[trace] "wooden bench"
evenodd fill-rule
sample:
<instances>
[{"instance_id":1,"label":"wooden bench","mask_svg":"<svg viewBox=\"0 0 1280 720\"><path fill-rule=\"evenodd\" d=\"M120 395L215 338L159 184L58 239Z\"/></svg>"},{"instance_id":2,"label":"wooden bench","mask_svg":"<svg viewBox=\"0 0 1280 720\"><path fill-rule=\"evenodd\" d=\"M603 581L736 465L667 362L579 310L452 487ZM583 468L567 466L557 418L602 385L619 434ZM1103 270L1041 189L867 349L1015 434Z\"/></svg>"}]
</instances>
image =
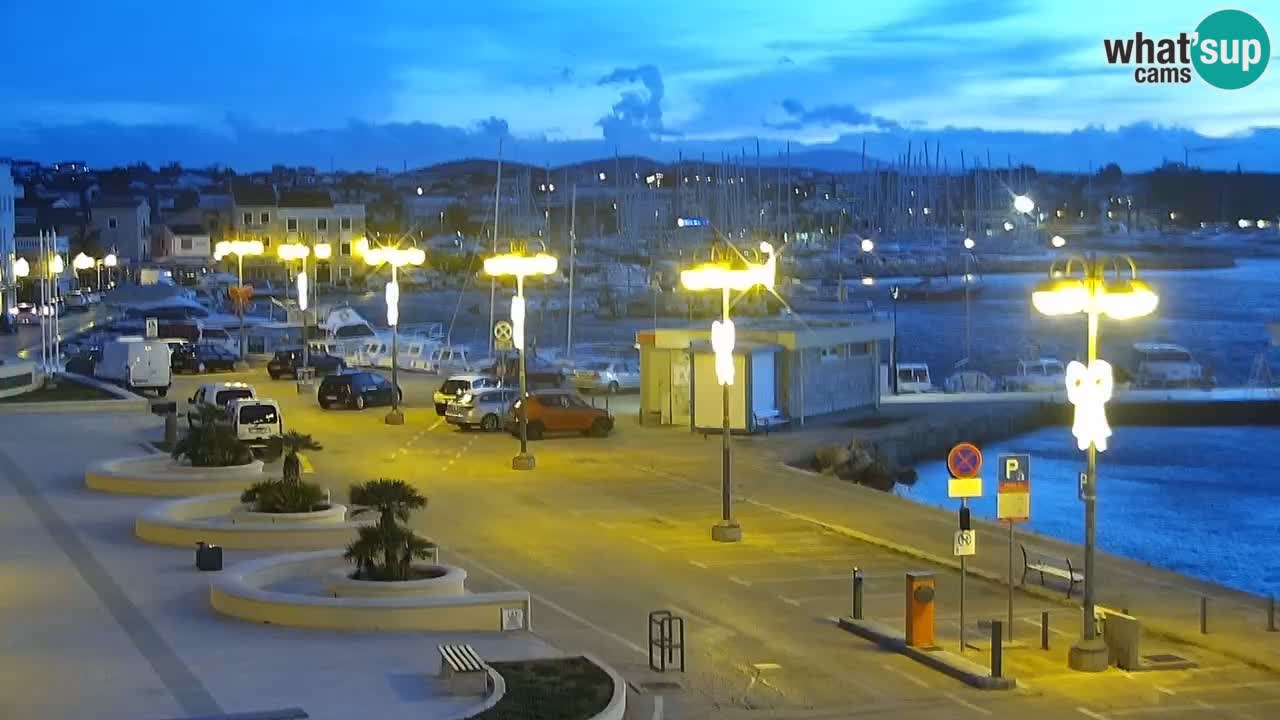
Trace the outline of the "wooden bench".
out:
<instances>
[{"instance_id":1,"label":"wooden bench","mask_svg":"<svg viewBox=\"0 0 1280 720\"><path fill-rule=\"evenodd\" d=\"M765 411L753 413L754 426L760 429L764 429L766 436L770 429L786 426L790 423L790 419L774 409Z\"/></svg>"},{"instance_id":2,"label":"wooden bench","mask_svg":"<svg viewBox=\"0 0 1280 720\"><path fill-rule=\"evenodd\" d=\"M1030 572L1039 572L1042 586L1045 586L1045 576L1052 576L1069 582L1067 597L1071 597L1077 584L1084 581L1084 573L1074 568L1069 557L1059 556L1032 548L1030 551L1026 545L1020 545L1024 560L1024 569L1021 584L1025 584L1026 575ZM1055 562L1059 560L1065 563L1065 568Z\"/></svg>"},{"instance_id":3,"label":"wooden bench","mask_svg":"<svg viewBox=\"0 0 1280 720\"><path fill-rule=\"evenodd\" d=\"M441 657L440 678L445 685L448 693L454 695L484 695L488 690L488 671L484 662L469 644L442 644L437 647Z\"/></svg>"}]
</instances>

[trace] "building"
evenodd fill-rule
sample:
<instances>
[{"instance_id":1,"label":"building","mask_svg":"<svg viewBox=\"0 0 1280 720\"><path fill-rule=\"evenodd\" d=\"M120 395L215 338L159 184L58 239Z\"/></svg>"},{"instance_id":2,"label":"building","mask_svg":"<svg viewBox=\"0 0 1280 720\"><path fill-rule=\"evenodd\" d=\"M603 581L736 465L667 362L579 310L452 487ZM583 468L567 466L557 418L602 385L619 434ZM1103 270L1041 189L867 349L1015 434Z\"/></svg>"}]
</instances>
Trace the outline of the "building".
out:
<instances>
[{"instance_id":1,"label":"building","mask_svg":"<svg viewBox=\"0 0 1280 720\"><path fill-rule=\"evenodd\" d=\"M90 217L91 229L97 233L99 245L109 252L114 252L121 263L136 265L151 259L151 227L150 222L151 208L145 200L136 197L104 196L94 202Z\"/></svg>"},{"instance_id":2,"label":"building","mask_svg":"<svg viewBox=\"0 0 1280 720\"><path fill-rule=\"evenodd\" d=\"M758 319L745 317L736 320L735 382L731 389L730 410L731 428L736 432L751 432L781 418L801 425L807 417L875 409L880 401L879 374L881 343L892 342L892 322L886 318L799 321L791 315ZM708 323L678 328L660 328L637 332L641 363L641 416L644 423L689 426L693 430L718 431L722 423L722 390L717 381Z\"/></svg>"},{"instance_id":3,"label":"building","mask_svg":"<svg viewBox=\"0 0 1280 720\"><path fill-rule=\"evenodd\" d=\"M157 261L181 264L204 265L212 260L213 248L209 231L201 224L166 224L157 229L160 240L160 251L157 255Z\"/></svg>"},{"instance_id":4,"label":"building","mask_svg":"<svg viewBox=\"0 0 1280 720\"><path fill-rule=\"evenodd\" d=\"M15 254L16 210L16 202L18 198L17 189L8 163L0 163L0 257L3 261L0 265L0 311L7 312L10 303L14 302L13 291L12 260Z\"/></svg>"},{"instance_id":5,"label":"building","mask_svg":"<svg viewBox=\"0 0 1280 720\"><path fill-rule=\"evenodd\" d=\"M363 261L355 255L356 244L366 233L365 206L359 203L335 203L329 192L324 190L283 190L277 194L275 188L264 183L243 183L233 186L229 236L238 239L262 241L267 257L246 262L246 278L270 280L274 282L289 282L284 266L277 258L277 247L283 243L299 243L314 247L319 244L327 244L330 249L330 258L316 261L316 279L318 283L349 285L364 272Z\"/></svg>"}]
</instances>

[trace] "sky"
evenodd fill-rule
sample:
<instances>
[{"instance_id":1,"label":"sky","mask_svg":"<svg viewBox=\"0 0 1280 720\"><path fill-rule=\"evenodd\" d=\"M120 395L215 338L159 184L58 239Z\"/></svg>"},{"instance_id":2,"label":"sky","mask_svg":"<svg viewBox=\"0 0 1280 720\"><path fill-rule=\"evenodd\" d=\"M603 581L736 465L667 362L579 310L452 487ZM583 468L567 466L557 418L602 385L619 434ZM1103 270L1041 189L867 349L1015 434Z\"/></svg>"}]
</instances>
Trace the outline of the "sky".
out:
<instances>
[{"instance_id":1,"label":"sky","mask_svg":"<svg viewBox=\"0 0 1280 720\"><path fill-rule=\"evenodd\" d=\"M179 161L192 166L220 163L249 171L281 163L357 169L412 167L462 157L495 157L501 140L505 157L540 164L584 160L620 152L666 159L760 152L772 159L790 143L795 162L856 167L864 141L869 156L887 162L926 143L951 166L991 155L993 163L1026 162L1050 169L1085 170L1113 161L1133 172L1186 157L1200 166L1280 171L1280 62L1247 88L1225 92L1196 79L1190 84L1145 85L1134 82L1132 69L1106 64L1102 39L1190 32L1216 5L1198 0L896 0L806 0L802 2L693 0L490 0L486 2L231 0L209 3L65 0L55 3L0 0L0 32L5 35L6 59L0 66L0 157L87 161L92 165ZM1237 4L1280 34L1280 4L1252 0L1256 7Z\"/></svg>"}]
</instances>

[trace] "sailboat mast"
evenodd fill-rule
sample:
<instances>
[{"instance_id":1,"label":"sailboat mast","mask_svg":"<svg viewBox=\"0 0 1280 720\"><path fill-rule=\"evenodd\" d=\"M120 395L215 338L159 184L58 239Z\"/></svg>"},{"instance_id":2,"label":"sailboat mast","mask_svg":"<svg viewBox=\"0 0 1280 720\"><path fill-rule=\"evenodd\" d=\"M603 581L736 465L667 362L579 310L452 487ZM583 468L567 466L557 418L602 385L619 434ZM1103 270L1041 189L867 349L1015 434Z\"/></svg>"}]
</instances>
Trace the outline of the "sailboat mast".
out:
<instances>
[{"instance_id":1,"label":"sailboat mast","mask_svg":"<svg viewBox=\"0 0 1280 720\"><path fill-rule=\"evenodd\" d=\"M576 250L576 183L571 189L571 219L569 233L569 264L568 291L569 295L567 317L567 333L566 350L569 360L573 361L573 345L572 340L574 304L573 303L574 273Z\"/></svg>"},{"instance_id":2,"label":"sailboat mast","mask_svg":"<svg viewBox=\"0 0 1280 720\"><path fill-rule=\"evenodd\" d=\"M498 252L499 215L502 171L502 159L503 139L499 138L498 156L495 186L494 215L493 236L492 249L495 256ZM491 357L494 349L494 339L492 330L495 319L496 291L496 277L491 277L489 319L489 324L486 331L489 341L489 353Z\"/></svg>"}]
</instances>

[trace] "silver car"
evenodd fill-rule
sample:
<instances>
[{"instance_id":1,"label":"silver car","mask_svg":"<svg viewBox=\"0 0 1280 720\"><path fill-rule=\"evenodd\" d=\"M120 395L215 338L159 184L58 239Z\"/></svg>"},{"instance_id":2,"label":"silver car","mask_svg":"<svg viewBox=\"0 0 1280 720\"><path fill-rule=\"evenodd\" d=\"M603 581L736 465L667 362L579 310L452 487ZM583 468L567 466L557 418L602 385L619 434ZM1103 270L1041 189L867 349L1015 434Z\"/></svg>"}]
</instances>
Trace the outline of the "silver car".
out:
<instances>
[{"instance_id":1,"label":"silver car","mask_svg":"<svg viewBox=\"0 0 1280 720\"><path fill-rule=\"evenodd\" d=\"M503 415L518 397L518 390L514 388L485 388L463 394L447 404L445 418L448 423L457 425L464 430L477 426L488 433L501 429Z\"/></svg>"},{"instance_id":2,"label":"silver car","mask_svg":"<svg viewBox=\"0 0 1280 720\"><path fill-rule=\"evenodd\" d=\"M587 360L577 365L572 378L573 386L581 391L608 392L613 394L623 390L638 390L640 386L640 370L638 360L602 360Z\"/></svg>"}]
</instances>

